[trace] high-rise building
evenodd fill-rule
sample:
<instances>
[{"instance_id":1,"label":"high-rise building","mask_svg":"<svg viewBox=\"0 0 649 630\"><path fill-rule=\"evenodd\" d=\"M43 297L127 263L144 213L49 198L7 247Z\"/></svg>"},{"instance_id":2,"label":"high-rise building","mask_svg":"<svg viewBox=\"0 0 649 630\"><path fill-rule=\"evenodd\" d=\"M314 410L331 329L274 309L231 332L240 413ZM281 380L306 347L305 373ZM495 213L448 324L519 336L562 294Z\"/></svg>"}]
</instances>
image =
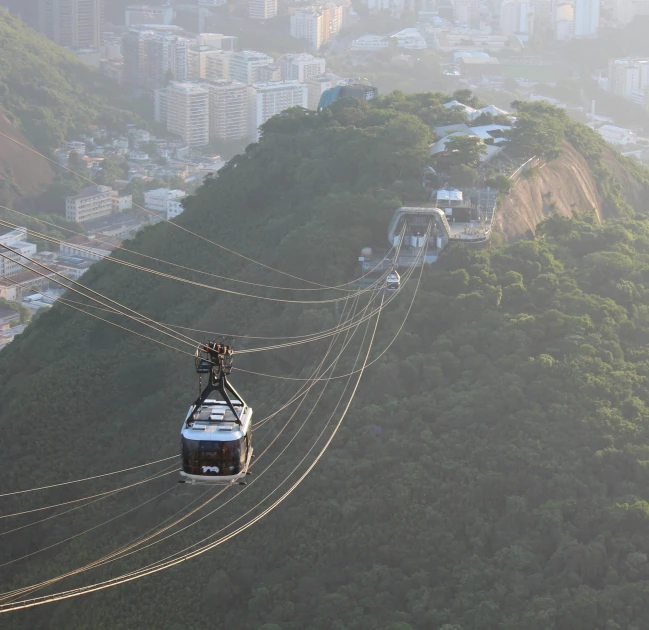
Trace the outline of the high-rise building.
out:
<instances>
[{"instance_id":1,"label":"high-rise building","mask_svg":"<svg viewBox=\"0 0 649 630\"><path fill-rule=\"evenodd\" d=\"M532 35L534 26L534 6L529 0L507 0L501 5L500 20L501 31L505 35L510 35L519 34Z\"/></svg>"},{"instance_id":2,"label":"high-rise building","mask_svg":"<svg viewBox=\"0 0 649 630\"><path fill-rule=\"evenodd\" d=\"M205 87L209 90L210 114L210 139L214 141L223 141L227 142L243 140L248 137L248 88L245 84L228 79L222 79L206 83Z\"/></svg>"},{"instance_id":3,"label":"high-rise building","mask_svg":"<svg viewBox=\"0 0 649 630\"><path fill-rule=\"evenodd\" d=\"M156 122L167 123L167 88L160 88L154 91L154 118Z\"/></svg>"},{"instance_id":4,"label":"high-rise building","mask_svg":"<svg viewBox=\"0 0 649 630\"><path fill-rule=\"evenodd\" d=\"M293 80L268 83L254 83L249 90L250 118L250 136L257 141L259 137L259 127L273 116L289 108L297 106L306 108L308 103L307 94L307 86L297 81Z\"/></svg>"},{"instance_id":5,"label":"high-rise building","mask_svg":"<svg viewBox=\"0 0 649 630\"><path fill-rule=\"evenodd\" d=\"M342 28L343 7L332 3L311 6L296 10L291 16L290 31L292 37L306 40L310 50L317 50L334 36Z\"/></svg>"},{"instance_id":6,"label":"high-rise building","mask_svg":"<svg viewBox=\"0 0 649 630\"><path fill-rule=\"evenodd\" d=\"M39 0L39 30L58 44L62 46L75 49L86 48L99 49L100 43L100 29L102 24L103 10L103 0Z\"/></svg>"},{"instance_id":7,"label":"high-rise building","mask_svg":"<svg viewBox=\"0 0 649 630\"><path fill-rule=\"evenodd\" d=\"M218 50L217 52L208 56L206 60L206 79L209 81L213 81L230 77L230 62L233 55L232 51Z\"/></svg>"},{"instance_id":8,"label":"high-rise building","mask_svg":"<svg viewBox=\"0 0 649 630\"><path fill-rule=\"evenodd\" d=\"M162 25L169 25L173 23L174 13L173 9L170 5L156 6L152 6L144 4L128 5L125 12L125 22L126 26L134 26L147 24Z\"/></svg>"},{"instance_id":9,"label":"high-rise building","mask_svg":"<svg viewBox=\"0 0 649 630\"><path fill-rule=\"evenodd\" d=\"M563 4L555 7L554 12L555 18L554 16L555 38L559 41L564 41L572 39L574 35L574 8L568 4Z\"/></svg>"},{"instance_id":10,"label":"high-rise building","mask_svg":"<svg viewBox=\"0 0 649 630\"><path fill-rule=\"evenodd\" d=\"M256 72L257 68L274 63L273 58L263 53L249 50L245 50L235 53L230 60L230 78L248 85L256 81Z\"/></svg>"},{"instance_id":11,"label":"high-rise building","mask_svg":"<svg viewBox=\"0 0 649 630\"><path fill-rule=\"evenodd\" d=\"M644 91L649 85L649 58L623 58L609 61L609 78L608 89L612 93L628 100L633 100L640 95L644 95Z\"/></svg>"},{"instance_id":12,"label":"high-rise building","mask_svg":"<svg viewBox=\"0 0 649 630\"><path fill-rule=\"evenodd\" d=\"M278 0L249 0L249 18L254 19L265 20L277 16L278 8Z\"/></svg>"},{"instance_id":13,"label":"high-rise building","mask_svg":"<svg viewBox=\"0 0 649 630\"><path fill-rule=\"evenodd\" d=\"M574 7L574 38L593 38L597 36L599 25L600 0L575 0Z\"/></svg>"},{"instance_id":14,"label":"high-rise building","mask_svg":"<svg viewBox=\"0 0 649 630\"><path fill-rule=\"evenodd\" d=\"M297 80L304 83L308 78L324 74L326 62L324 58L318 58L308 53L289 53L279 58L278 63L281 69L281 80Z\"/></svg>"},{"instance_id":15,"label":"high-rise building","mask_svg":"<svg viewBox=\"0 0 649 630\"><path fill-rule=\"evenodd\" d=\"M193 147L206 146L209 142L209 91L202 84L172 81L166 90L167 124L168 131L180 135L188 146Z\"/></svg>"},{"instance_id":16,"label":"high-rise building","mask_svg":"<svg viewBox=\"0 0 649 630\"><path fill-rule=\"evenodd\" d=\"M481 4L480 0L452 0L453 10L455 19L460 22L470 24L475 24L479 21Z\"/></svg>"},{"instance_id":17,"label":"high-rise building","mask_svg":"<svg viewBox=\"0 0 649 630\"><path fill-rule=\"evenodd\" d=\"M207 71L208 59L212 56L219 56L222 51L212 47L203 45L204 46L191 46L188 50L188 76L192 79L203 79L207 78Z\"/></svg>"},{"instance_id":18,"label":"high-rise building","mask_svg":"<svg viewBox=\"0 0 649 630\"><path fill-rule=\"evenodd\" d=\"M175 33L181 30L176 27L156 28L143 26L131 28L124 36L123 41L124 71L124 83L136 89L143 89L152 90L163 86L171 79L182 81L187 79L189 75L189 54L190 40L179 36Z\"/></svg>"},{"instance_id":19,"label":"high-rise building","mask_svg":"<svg viewBox=\"0 0 649 630\"><path fill-rule=\"evenodd\" d=\"M308 109L313 110L317 110L322 94L326 91L334 87L342 84L345 80L332 73L323 73L323 74L306 79L308 97L307 104Z\"/></svg>"}]
</instances>

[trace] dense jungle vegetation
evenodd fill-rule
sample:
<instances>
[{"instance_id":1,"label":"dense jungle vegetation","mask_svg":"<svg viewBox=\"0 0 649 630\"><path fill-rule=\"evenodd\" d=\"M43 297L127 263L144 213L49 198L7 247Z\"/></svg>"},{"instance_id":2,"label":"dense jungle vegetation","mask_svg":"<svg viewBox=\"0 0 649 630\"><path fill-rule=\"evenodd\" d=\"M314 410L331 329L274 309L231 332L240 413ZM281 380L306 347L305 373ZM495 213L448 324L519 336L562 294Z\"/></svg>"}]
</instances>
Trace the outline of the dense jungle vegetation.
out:
<instances>
[{"instance_id":1,"label":"dense jungle vegetation","mask_svg":"<svg viewBox=\"0 0 649 630\"><path fill-rule=\"evenodd\" d=\"M344 425L325 457L295 493L263 522L208 554L160 574L90 596L2 617L10 630L162 629L313 630L642 630L649 622L649 408L649 219L640 213L599 224L588 208L571 219L551 217L540 226L536 239L483 250L449 247L434 266L425 268L409 319L393 348L367 371ZM370 104L342 101L320 116L296 109L266 123L260 143L249 147L190 199L178 223L245 255L326 285L354 278L354 264L361 246L384 244L386 223L396 207L421 198L420 178L434 129L457 114L442 107L449 97L442 94L392 95ZM196 390L192 360L58 304L0 353L0 456L8 491L101 473L174 454L180 425ZM51 513L43 512L1 521L0 580L5 590L59 574L115 549L184 507L204 491L176 485L172 476L11 533ZM176 325L262 336L299 335L331 327L338 313L332 304L284 304L226 295L146 275L105 261L88 270L83 283L153 318ZM254 506L297 463L327 419L344 384L329 387L310 423L269 474L201 524L152 549L58 585L66 588L116 575L193 543ZM292 280L237 258L166 224L144 230L126 247L212 273L284 287ZM137 470L120 477L3 500L1 514L73 499L144 479L147 473ZM287 376L312 363L325 347L301 347L236 359L238 367ZM233 377L260 417L277 407L296 385L237 372ZM381 318L373 357L386 347L404 318L417 283L416 275ZM154 500L93 532L6 566L150 500ZM260 430L254 439L261 450L284 421L282 417ZM305 292L265 289L264 295L305 300ZM186 273L193 280L217 284L213 278ZM217 283L240 291L245 285Z\"/></svg>"}]
</instances>

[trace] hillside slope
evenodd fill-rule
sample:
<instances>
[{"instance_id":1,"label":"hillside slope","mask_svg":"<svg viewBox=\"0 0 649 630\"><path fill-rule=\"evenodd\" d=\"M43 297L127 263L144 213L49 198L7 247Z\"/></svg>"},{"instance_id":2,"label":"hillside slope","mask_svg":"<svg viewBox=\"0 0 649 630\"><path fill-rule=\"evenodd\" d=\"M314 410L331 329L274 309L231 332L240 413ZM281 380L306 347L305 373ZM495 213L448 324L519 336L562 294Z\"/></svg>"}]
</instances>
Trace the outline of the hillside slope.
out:
<instances>
[{"instance_id":1,"label":"hillside slope","mask_svg":"<svg viewBox=\"0 0 649 630\"><path fill-rule=\"evenodd\" d=\"M8 630L161 629L286 630L604 630L648 627L649 545L649 284L649 219L642 215L599 222L596 216L584 212L573 218L552 216L538 229L541 238L478 251L452 246L423 274L416 300L397 342L369 369L333 447L292 496L257 525L207 554L159 574L93 595L2 617ZM285 286L295 281L227 253L203 240L208 238L284 271L331 286L350 279L360 246L384 238L386 221L402 202L403 182L416 181L427 163L431 128L444 116L445 95L425 94L359 103L342 101L322 116L295 109L266 123L261 141L233 160L191 198L177 222L203 239L167 225L152 226L126 245L131 249L209 272L260 284ZM0 353L0 454L7 491L99 474L176 454L179 426L197 391L192 359L57 304ZM209 490L176 485L172 475L44 522L30 514L0 522L0 579L5 591L56 575L116 549L172 515L208 498ZM102 261L86 273L83 283L156 320L177 326L198 339L207 330L292 337L332 327L341 309L330 303L300 304L254 300L181 284ZM233 489L197 514L205 520L146 550L57 584L56 591L105 579L177 551L217 532L269 495L325 429L344 384L330 383L304 430L279 434L285 415L254 432L259 453L277 436L270 458L286 447L275 468L243 489ZM237 356L236 367L276 375L283 380L236 372L232 376L260 418L280 405L299 384L284 380L321 355L325 344ZM34 509L142 481L147 473L141 470L76 486L4 498L2 514ZM413 280L382 315L372 357L385 350L405 319L416 284ZM245 290L283 299L317 299L339 294L277 290L245 285ZM241 290L243 286L187 272L190 279ZM341 372L353 366L353 352L342 357ZM315 398L297 414L303 421ZM249 338L236 347L258 345Z\"/></svg>"},{"instance_id":2,"label":"hillside slope","mask_svg":"<svg viewBox=\"0 0 649 630\"><path fill-rule=\"evenodd\" d=\"M50 163L27 149L0 135L0 180L3 180L2 189L11 198L35 197L41 194L54 179L54 174ZM28 141L10 122L0 109L0 132L9 136L21 143L30 146Z\"/></svg>"},{"instance_id":3,"label":"hillside slope","mask_svg":"<svg viewBox=\"0 0 649 630\"><path fill-rule=\"evenodd\" d=\"M84 64L71 53L25 26L19 19L0 7L0 40L2 44L2 55L0 59L0 105L12 123L41 151L47 151L57 147L71 132L92 123L118 128L128 122L141 121L140 117L129 110L137 107L136 103L127 97L125 92L104 77L95 69Z\"/></svg>"}]
</instances>

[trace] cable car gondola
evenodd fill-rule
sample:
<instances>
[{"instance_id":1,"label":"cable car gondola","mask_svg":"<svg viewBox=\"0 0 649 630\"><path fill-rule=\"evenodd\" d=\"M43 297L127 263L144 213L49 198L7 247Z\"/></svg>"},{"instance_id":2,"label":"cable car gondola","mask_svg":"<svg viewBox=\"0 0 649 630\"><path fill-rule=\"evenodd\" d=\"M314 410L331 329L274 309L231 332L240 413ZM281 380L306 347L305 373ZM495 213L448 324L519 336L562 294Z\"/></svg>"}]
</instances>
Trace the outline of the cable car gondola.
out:
<instances>
[{"instance_id":1,"label":"cable car gondola","mask_svg":"<svg viewBox=\"0 0 649 630\"><path fill-rule=\"evenodd\" d=\"M386 278L385 285L385 291L392 292L398 290L400 287L400 276L397 271L393 268Z\"/></svg>"},{"instance_id":2,"label":"cable car gondola","mask_svg":"<svg viewBox=\"0 0 649 630\"><path fill-rule=\"evenodd\" d=\"M182 459L181 482L217 484L236 483L247 476L253 452L252 441L252 410L227 380L232 368L232 350L230 346L216 342L207 342L196 350L196 369L199 375L209 374L209 382L198 398L190 408L181 430L181 453ZM215 391L219 393L222 401L209 397Z\"/></svg>"}]
</instances>

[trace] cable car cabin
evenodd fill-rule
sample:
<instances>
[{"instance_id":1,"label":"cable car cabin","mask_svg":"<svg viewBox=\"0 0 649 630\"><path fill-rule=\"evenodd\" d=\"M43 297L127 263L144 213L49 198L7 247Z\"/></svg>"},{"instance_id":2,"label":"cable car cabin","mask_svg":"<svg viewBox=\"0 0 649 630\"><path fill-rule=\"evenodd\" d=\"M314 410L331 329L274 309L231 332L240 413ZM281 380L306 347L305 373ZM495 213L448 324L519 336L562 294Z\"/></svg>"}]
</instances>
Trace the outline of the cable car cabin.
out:
<instances>
[{"instance_id":1,"label":"cable car cabin","mask_svg":"<svg viewBox=\"0 0 649 630\"><path fill-rule=\"evenodd\" d=\"M180 474L187 483L209 483L222 484L233 483L244 478L248 471L253 452L252 443L252 409L235 398L229 401L237 412L238 420L226 402L206 399L198 406L193 404L181 429L182 470Z\"/></svg>"},{"instance_id":2,"label":"cable car cabin","mask_svg":"<svg viewBox=\"0 0 649 630\"><path fill-rule=\"evenodd\" d=\"M386 291L395 291L399 289L400 285L400 275L394 270L388 274L386 279L385 286Z\"/></svg>"}]
</instances>

